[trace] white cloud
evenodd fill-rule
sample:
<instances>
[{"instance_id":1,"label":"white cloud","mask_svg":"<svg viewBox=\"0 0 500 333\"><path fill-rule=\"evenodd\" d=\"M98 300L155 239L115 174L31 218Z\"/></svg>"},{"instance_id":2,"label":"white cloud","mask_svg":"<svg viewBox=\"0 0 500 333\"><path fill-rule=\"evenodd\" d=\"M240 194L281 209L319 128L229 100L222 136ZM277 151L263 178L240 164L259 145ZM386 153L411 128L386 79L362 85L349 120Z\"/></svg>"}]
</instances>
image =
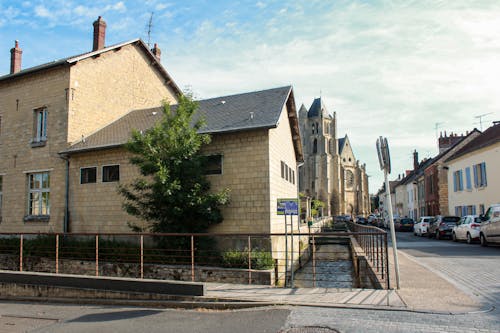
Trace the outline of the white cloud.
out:
<instances>
[{"instance_id":1,"label":"white cloud","mask_svg":"<svg viewBox=\"0 0 500 333\"><path fill-rule=\"evenodd\" d=\"M37 5L34 10L34 11L36 15L37 16L45 18L52 18L53 16L53 15L47 8L42 5Z\"/></svg>"}]
</instances>

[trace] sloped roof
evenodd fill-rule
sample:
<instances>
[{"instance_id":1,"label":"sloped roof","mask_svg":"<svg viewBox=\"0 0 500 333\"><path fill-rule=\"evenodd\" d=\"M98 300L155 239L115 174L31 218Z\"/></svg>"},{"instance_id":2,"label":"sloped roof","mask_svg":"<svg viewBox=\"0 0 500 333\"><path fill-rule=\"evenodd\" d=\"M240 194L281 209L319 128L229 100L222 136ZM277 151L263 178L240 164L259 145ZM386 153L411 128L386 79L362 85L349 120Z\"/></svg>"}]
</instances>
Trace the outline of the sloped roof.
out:
<instances>
[{"instance_id":1,"label":"sloped roof","mask_svg":"<svg viewBox=\"0 0 500 333\"><path fill-rule=\"evenodd\" d=\"M0 77L0 82L20 77L59 66L68 66L77 63L77 62L88 58L97 56L103 53L119 49L127 45L134 44L138 45L150 59L154 65L166 79L166 83L173 89L176 94L182 94L182 92L165 69L152 53L146 45L141 39L134 39L129 41L113 45L94 51L53 61L51 62L28 68L12 74L8 74Z\"/></svg>"},{"instance_id":2,"label":"sloped roof","mask_svg":"<svg viewBox=\"0 0 500 333\"><path fill-rule=\"evenodd\" d=\"M339 155L343 153L342 152L344 147L344 145L347 139L347 134L345 137L341 138L338 139L338 145L339 151Z\"/></svg>"},{"instance_id":3,"label":"sloped roof","mask_svg":"<svg viewBox=\"0 0 500 333\"><path fill-rule=\"evenodd\" d=\"M323 116L328 116L328 113L321 97L315 99L314 100L309 109L308 114L308 118L314 117L318 117L323 111Z\"/></svg>"},{"instance_id":4,"label":"sloped roof","mask_svg":"<svg viewBox=\"0 0 500 333\"><path fill-rule=\"evenodd\" d=\"M497 123L487 129L481 134L475 138L465 145L454 154L445 161L447 162L456 159L464 155L500 142L500 123Z\"/></svg>"},{"instance_id":5,"label":"sloped roof","mask_svg":"<svg viewBox=\"0 0 500 333\"><path fill-rule=\"evenodd\" d=\"M293 90L291 86L272 89L219 97L198 101L199 105L195 120L202 116L206 124L198 132L213 134L235 132L249 130L275 128L278 124L279 118L284 106L288 103L293 103ZM70 147L64 153L72 153L116 147L123 145L130 139L132 130L142 131L151 128L156 122L160 121L163 114L161 107L133 111ZM297 161L302 161L302 151L298 129L297 115L293 104L292 110L288 110ZM171 107L175 109L175 105Z\"/></svg>"}]
</instances>

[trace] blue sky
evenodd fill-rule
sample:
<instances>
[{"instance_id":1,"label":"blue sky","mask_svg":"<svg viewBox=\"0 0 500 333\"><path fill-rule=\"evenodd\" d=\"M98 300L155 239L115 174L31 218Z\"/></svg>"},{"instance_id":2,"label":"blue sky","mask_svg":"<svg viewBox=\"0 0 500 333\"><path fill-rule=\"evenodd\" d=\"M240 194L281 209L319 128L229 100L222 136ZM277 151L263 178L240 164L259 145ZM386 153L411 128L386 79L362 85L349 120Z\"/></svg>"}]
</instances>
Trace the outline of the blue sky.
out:
<instances>
[{"instance_id":1,"label":"blue sky","mask_svg":"<svg viewBox=\"0 0 500 333\"><path fill-rule=\"evenodd\" d=\"M339 136L349 135L356 158L367 164L371 193L382 185L383 175L379 168L375 145L376 139L381 135L388 137L393 165L392 178L412 167L412 151L417 149L420 159L437 154L436 133L442 131L464 133L480 126L476 116L487 114L482 118L484 130L494 120L500 120L500 1L430 0L342 1L311 0L307 1L113 1L36 0L19 1L0 0L0 75L8 74L11 48L17 38L23 51L23 68L86 52L92 48L92 23L100 14L107 23L106 46L139 37L147 42L147 22L154 11L151 42L157 42L162 50L162 62L179 86L191 90L199 99L293 84L298 108L303 102L307 107L321 94L330 112L337 111Z\"/></svg>"}]
</instances>

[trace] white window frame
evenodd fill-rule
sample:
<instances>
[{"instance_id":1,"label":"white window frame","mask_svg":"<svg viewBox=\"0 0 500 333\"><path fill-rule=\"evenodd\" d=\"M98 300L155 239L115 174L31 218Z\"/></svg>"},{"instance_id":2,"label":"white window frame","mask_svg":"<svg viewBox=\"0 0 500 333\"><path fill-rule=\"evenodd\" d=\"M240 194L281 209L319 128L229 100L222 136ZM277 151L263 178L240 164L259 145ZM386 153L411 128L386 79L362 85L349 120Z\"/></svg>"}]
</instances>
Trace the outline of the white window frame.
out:
<instances>
[{"instance_id":1,"label":"white window frame","mask_svg":"<svg viewBox=\"0 0 500 333\"><path fill-rule=\"evenodd\" d=\"M50 216L50 172L46 171L42 171L40 172L27 173L28 179L28 195L27 210L29 216ZM34 182L39 181L40 185L39 187L32 187L32 178L40 176L41 178L40 180L34 179ZM46 187L44 187L44 175L47 175L47 182ZM35 196L39 197L34 199Z\"/></svg>"},{"instance_id":2,"label":"white window frame","mask_svg":"<svg viewBox=\"0 0 500 333\"><path fill-rule=\"evenodd\" d=\"M121 178L120 173L121 175L120 168L121 170L120 164L106 164L108 165L103 165L101 168L101 182L104 183L110 183L119 182ZM118 180L106 181L104 181L104 168L106 167L110 167L112 166L118 166L119 173L118 176Z\"/></svg>"},{"instance_id":3,"label":"white window frame","mask_svg":"<svg viewBox=\"0 0 500 333\"><path fill-rule=\"evenodd\" d=\"M47 124L48 112L47 107L43 107L34 110L34 133L33 142L42 142L47 141Z\"/></svg>"},{"instance_id":4,"label":"white window frame","mask_svg":"<svg viewBox=\"0 0 500 333\"><path fill-rule=\"evenodd\" d=\"M95 184L99 178L98 169L99 169L97 165L95 166L88 166L80 167L80 185L91 184ZM95 168L96 172L96 177L95 182L91 183L93 182L82 183L82 170L85 169L89 169L91 168Z\"/></svg>"}]
</instances>

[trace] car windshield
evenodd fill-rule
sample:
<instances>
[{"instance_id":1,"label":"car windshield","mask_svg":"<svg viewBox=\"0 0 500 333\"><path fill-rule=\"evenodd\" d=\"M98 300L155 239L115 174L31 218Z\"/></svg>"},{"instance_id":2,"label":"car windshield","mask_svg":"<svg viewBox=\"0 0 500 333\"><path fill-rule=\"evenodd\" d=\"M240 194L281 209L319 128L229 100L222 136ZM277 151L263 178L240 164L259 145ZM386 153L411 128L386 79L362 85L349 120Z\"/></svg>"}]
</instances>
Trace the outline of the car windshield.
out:
<instances>
[{"instance_id":1,"label":"car windshield","mask_svg":"<svg viewBox=\"0 0 500 333\"><path fill-rule=\"evenodd\" d=\"M443 217L443 222L451 222L455 223L460 220L460 217L448 216L447 217Z\"/></svg>"}]
</instances>

